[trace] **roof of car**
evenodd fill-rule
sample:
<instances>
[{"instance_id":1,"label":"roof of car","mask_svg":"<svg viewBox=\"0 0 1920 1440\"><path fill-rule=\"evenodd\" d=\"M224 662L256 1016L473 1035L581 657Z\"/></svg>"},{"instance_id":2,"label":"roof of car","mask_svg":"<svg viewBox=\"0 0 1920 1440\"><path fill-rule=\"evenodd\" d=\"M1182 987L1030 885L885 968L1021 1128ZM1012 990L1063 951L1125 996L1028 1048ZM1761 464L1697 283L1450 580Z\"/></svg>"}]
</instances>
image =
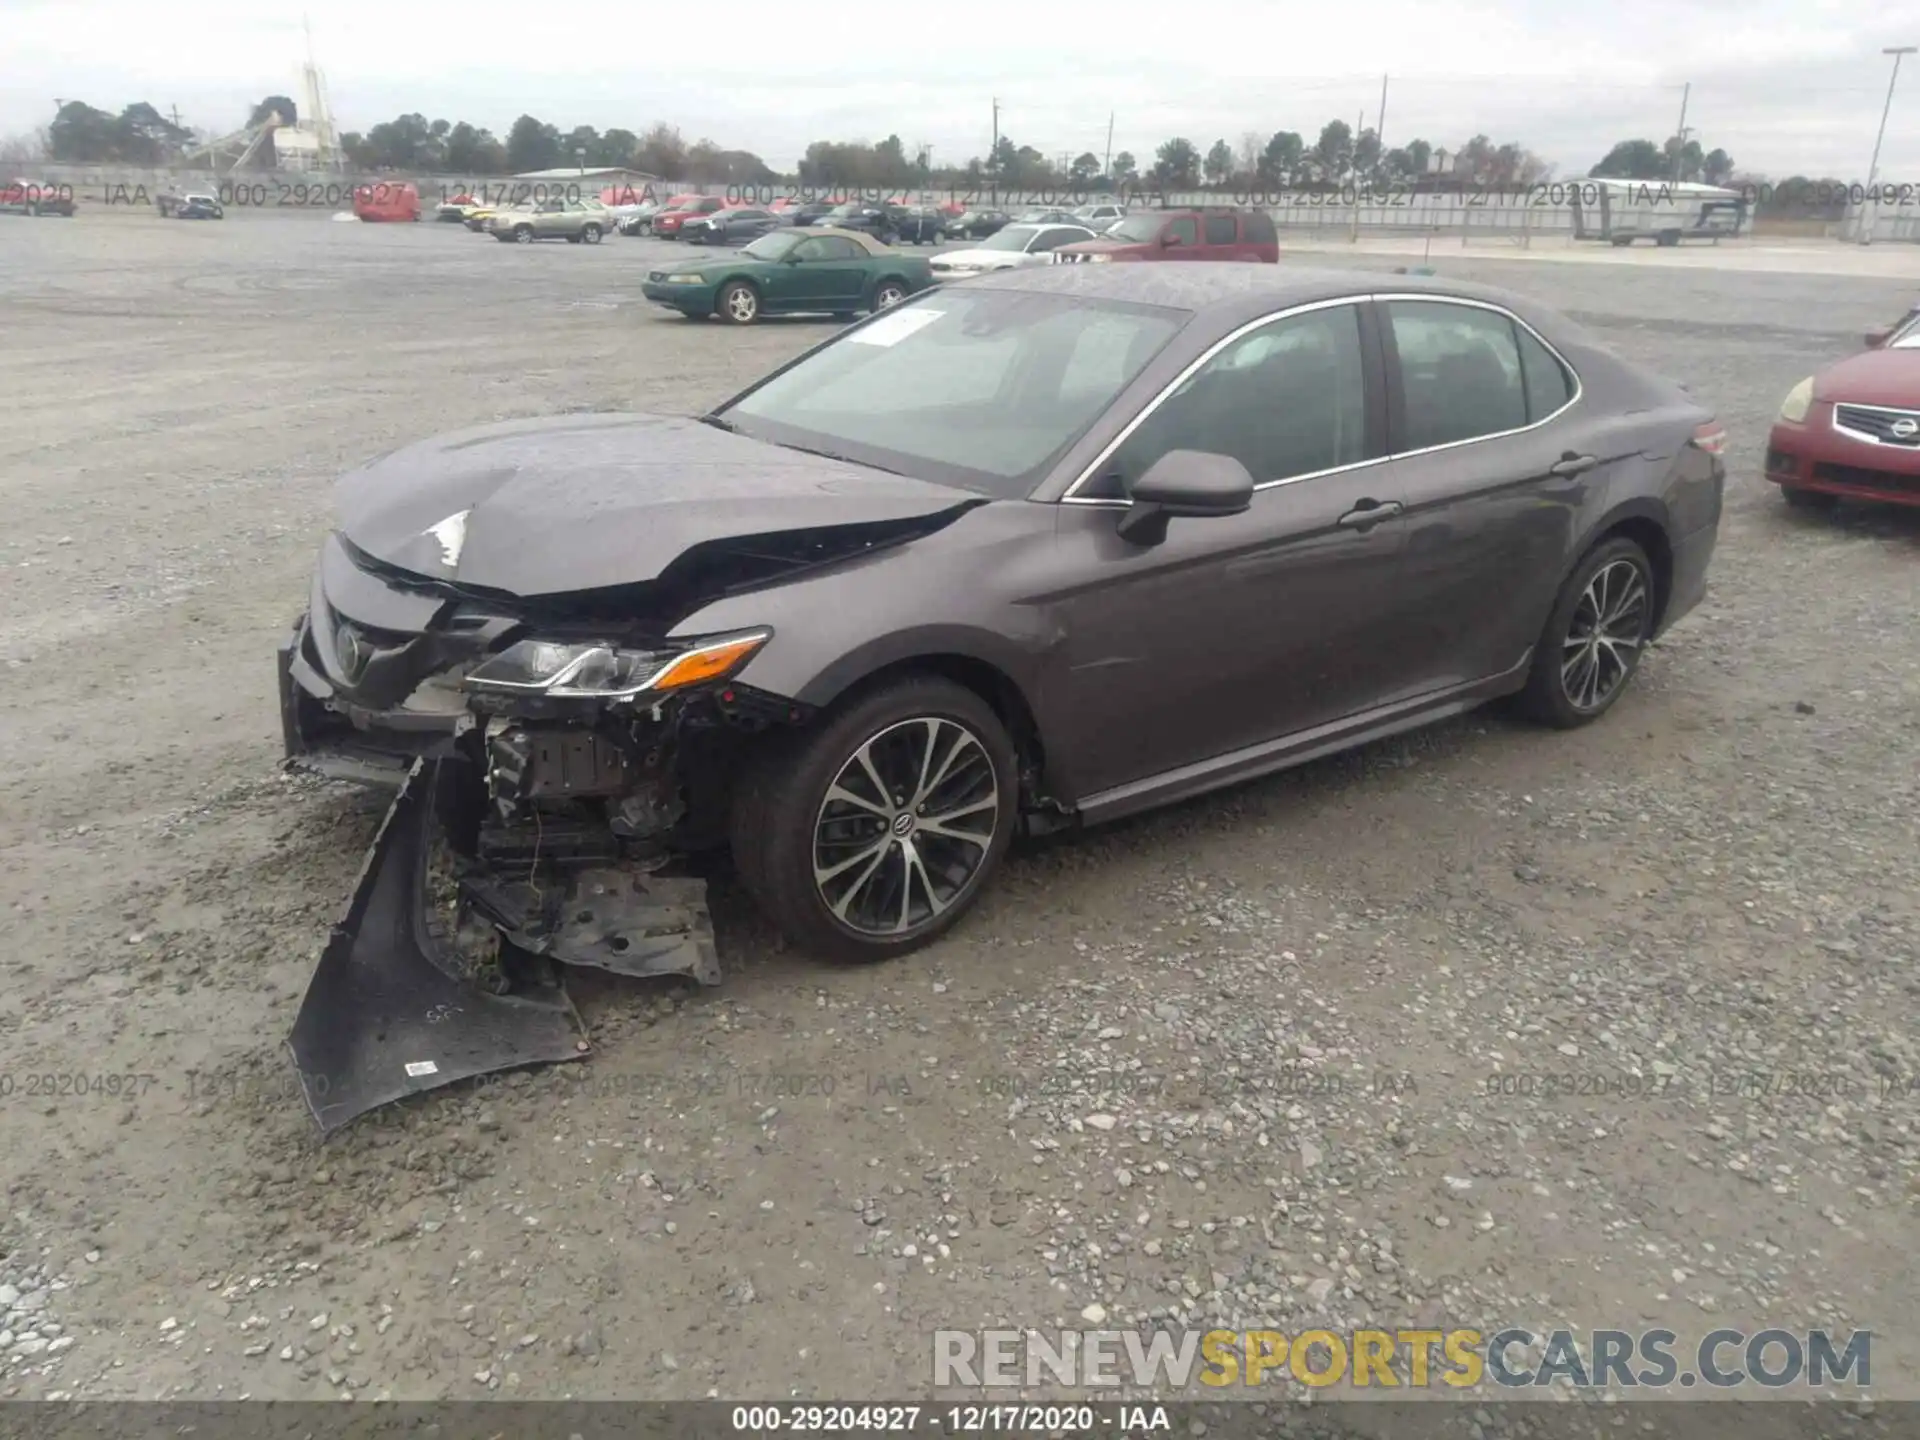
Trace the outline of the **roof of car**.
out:
<instances>
[{"instance_id":1,"label":"roof of car","mask_svg":"<svg viewBox=\"0 0 1920 1440\"><path fill-rule=\"evenodd\" d=\"M1511 308L1526 303L1518 297L1495 288L1442 279L1371 270L1343 270L1257 264L1224 264L1192 261L1095 265L1051 265L998 271L970 280L969 287L1051 292L1169 307L1198 312L1213 310L1254 315L1272 308L1370 293L1429 293L1485 300Z\"/></svg>"},{"instance_id":2,"label":"roof of car","mask_svg":"<svg viewBox=\"0 0 1920 1440\"><path fill-rule=\"evenodd\" d=\"M828 226L805 227L805 234L810 237L815 236L837 236L855 241L870 254L878 255L890 253L889 248L881 243L873 236L861 231Z\"/></svg>"}]
</instances>

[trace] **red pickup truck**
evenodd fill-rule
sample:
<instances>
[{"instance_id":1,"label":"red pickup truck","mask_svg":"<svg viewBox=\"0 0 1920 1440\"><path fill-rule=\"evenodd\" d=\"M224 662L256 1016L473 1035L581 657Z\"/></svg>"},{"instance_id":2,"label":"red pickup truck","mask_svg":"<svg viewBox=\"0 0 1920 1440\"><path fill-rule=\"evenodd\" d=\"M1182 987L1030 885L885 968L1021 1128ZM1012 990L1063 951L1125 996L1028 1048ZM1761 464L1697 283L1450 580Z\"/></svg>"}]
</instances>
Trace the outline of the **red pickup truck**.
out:
<instances>
[{"instance_id":1,"label":"red pickup truck","mask_svg":"<svg viewBox=\"0 0 1920 1440\"><path fill-rule=\"evenodd\" d=\"M1096 239L1059 246L1053 253L1056 263L1170 261L1229 261L1278 263L1277 235L1271 217L1263 209L1225 208L1143 211L1126 216Z\"/></svg>"}]
</instances>

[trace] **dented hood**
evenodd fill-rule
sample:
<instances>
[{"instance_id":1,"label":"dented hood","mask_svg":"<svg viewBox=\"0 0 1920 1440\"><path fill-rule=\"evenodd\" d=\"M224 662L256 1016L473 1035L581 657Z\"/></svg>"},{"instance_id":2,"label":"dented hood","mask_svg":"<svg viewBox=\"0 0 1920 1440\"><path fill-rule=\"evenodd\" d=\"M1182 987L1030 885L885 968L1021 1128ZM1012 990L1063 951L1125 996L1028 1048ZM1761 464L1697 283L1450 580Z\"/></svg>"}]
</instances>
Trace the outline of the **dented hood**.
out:
<instances>
[{"instance_id":1,"label":"dented hood","mask_svg":"<svg viewBox=\"0 0 1920 1440\"><path fill-rule=\"evenodd\" d=\"M867 522L910 520L977 503L977 497L942 486L767 444L688 419L638 414L582 414L505 423L444 435L393 451L340 479L336 495L339 528L355 546L379 560L410 573L530 597L651 581L685 550L706 542Z\"/></svg>"}]
</instances>

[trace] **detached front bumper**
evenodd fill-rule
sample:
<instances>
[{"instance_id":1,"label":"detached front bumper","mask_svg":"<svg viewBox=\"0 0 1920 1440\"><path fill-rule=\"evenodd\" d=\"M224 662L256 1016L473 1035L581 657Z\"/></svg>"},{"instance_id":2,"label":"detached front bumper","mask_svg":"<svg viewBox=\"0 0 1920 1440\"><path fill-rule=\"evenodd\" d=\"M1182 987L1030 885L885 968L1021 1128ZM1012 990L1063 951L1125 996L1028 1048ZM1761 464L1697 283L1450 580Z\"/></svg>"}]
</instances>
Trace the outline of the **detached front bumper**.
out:
<instances>
[{"instance_id":1,"label":"detached front bumper","mask_svg":"<svg viewBox=\"0 0 1920 1440\"><path fill-rule=\"evenodd\" d=\"M1895 439L1891 428L1901 420L1910 418L1920 427L1920 414L1879 407L1852 406L1817 400L1802 423L1776 421L1770 433L1764 469L1766 479L1785 488L1815 491L1861 500L1920 507L1920 434ZM1884 436L1871 436L1868 427L1887 432Z\"/></svg>"}]
</instances>

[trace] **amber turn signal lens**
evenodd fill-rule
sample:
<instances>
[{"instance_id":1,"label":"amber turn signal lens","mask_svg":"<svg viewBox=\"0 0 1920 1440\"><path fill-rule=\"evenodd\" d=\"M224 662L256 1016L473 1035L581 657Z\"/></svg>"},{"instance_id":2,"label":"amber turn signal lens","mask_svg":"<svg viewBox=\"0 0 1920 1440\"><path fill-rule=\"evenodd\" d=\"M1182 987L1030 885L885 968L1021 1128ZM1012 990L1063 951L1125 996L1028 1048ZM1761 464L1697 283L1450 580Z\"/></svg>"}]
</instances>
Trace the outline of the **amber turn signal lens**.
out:
<instances>
[{"instance_id":1,"label":"amber turn signal lens","mask_svg":"<svg viewBox=\"0 0 1920 1440\"><path fill-rule=\"evenodd\" d=\"M667 664L653 678L648 688L655 691L678 689L722 678L742 664L765 643L769 636L763 631L709 644L684 653Z\"/></svg>"}]
</instances>

